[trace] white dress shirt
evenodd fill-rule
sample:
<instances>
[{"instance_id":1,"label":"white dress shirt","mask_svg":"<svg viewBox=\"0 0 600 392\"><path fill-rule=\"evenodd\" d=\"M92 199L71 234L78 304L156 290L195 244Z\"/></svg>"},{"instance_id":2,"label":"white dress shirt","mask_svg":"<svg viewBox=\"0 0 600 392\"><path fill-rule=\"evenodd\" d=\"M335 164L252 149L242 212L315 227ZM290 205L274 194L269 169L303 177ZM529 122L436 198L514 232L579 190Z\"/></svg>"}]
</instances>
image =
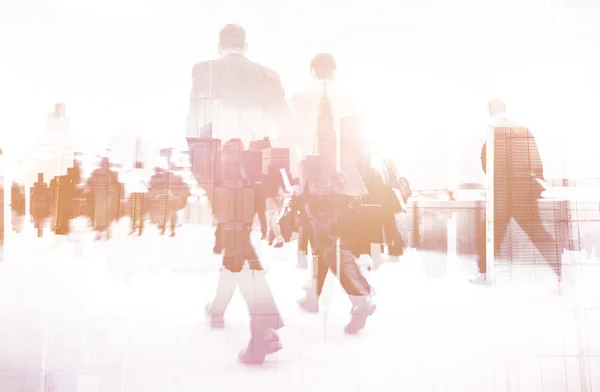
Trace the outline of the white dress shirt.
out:
<instances>
[{"instance_id":1,"label":"white dress shirt","mask_svg":"<svg viewBox=\"0 0 600 392\"><path fill-rule=\"evenodd\" d=\"M518 123L509 118L506 114L507 113L499 113L499 114L492 116L491 117L489 125L495 127L499 127L516 128L520 126Z\"/></svg>"},{"instance_id":2,"label":"white dress shirt","mask_svg":"<svg viewBox=\"0 0 600 392\"><path fill-rule=\"evenodd\" d=\"M300 160L306 155L312 153L314 136L317 126L317 121L319 108L323 95L324 87L322 82L318 82L314 84L313 88L299 92L292 98L290 106L292 118L294 143L297 147L297 152ZM361 114L357 103L352 99L334 82L328 82L326 89L327 93L332 109L334 120L334 130L339 134L341 119L349 116Z\"/></svg>"},{"instance_id":3,"label":"white dress shirt","mask_svg":"<svg viewBox=\"0 0 600 392\"><path fill-rule=\"evenodd\" d=\"M314 85L312 89L299 92L291 101L292 123L294 127L294 133L293 137L296 141L297 148L296 152L300 160L309 154L313 154L314 139L316 134L320 105L325 91L331 105L334 123L334 130L338 136L338 144L341 121L345 117L361 115L358 105L333 82L328 82L326 87L320 82ZM349 195L360 196L368 194L356 165L351 159L341 159L340 168L344 179L345 193Z\"/></svg>"}]
</instances>

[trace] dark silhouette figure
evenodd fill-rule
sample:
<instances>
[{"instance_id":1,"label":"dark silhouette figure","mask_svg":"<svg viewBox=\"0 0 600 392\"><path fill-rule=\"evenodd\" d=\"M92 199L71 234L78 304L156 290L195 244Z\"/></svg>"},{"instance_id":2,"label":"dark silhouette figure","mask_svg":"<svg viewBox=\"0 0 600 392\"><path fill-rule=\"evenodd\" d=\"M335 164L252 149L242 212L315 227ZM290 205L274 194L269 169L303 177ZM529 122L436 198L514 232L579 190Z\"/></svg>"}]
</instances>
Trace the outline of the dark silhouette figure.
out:
<instances>
[{"instance_id":1,"label":"dark silhouette figure","mask_svg":"<svg viewBox=\"0 0 600 392\"><path fill-rule=\"evenodd\" d=\"M128 202L128 212L131 219L131 228L130 235L134 235L137 230L140 237L143 233L145 218L149 209L148 202L148 194L141 192L131 192ZM139 161L135 161L135 170L143 169L143 163Z\"/></svg>"},{"instance_id":2,"label":"dark silhouette figure","mask_svg":"<svg viewBox=\"0 0 600 392\"><path fill-rule=\"evenodd\" d=\"M507 118L505 104L497 99L489 102L489 111L492 118L492 125L495 130L494 153L494 234L495 254L497 255L505 239L511 218L516 221L542 255L547 263L552 267L560 280L561 272L561 257L556 239L544 228L537 203L544 189L539 180L544 178L543 165L535 139L530 130L524 127L520 127ZM475 283L482 283L486 281L486 238L485 225L482 225L482 231L478 243L478 251L479 255L478 264L479 272L471 281ZM481 149L481 163L483 171L486 172L486 142Z\"/></svg>"},{"instance_id":3,"label":"dark silhouette figure","mask_svg":"<svg viewBox=\"0 0 600 392\"><path fill-rule=\"evenodd\" d=\"M268 240L268 225L266 215L266 196L264 195L263 188L261 183L254 183L255 191L255 197L254 201L255 205L255 213L259 219L259 223L261 232L261 240Z\"/></svg>"},{"instance_id":4,"label":"dark silhouette figure","mask_svg":"<svg viewBox=\"0 0 600 392\"><path fill-rule=\"evenodd\" d=\"M274 71L245 57L247 49L246 34L242 26L231 24L226 26L220 31L218 49L220 58L198 63L193 68L189 110L187 120L187 137L213 137L225 140L232 138L240 138L247 148L251 140L259 139L266 135L256 135L255 131L267 132L272 123L280 130L287 124L287 105L285 101L285 93L278 74ZM208 124L216 120L212 112L218 112L219 108L233 109L238 118L234 119L237 126L234 134L225 135L219 134L209 134L213 131L220 133ZM243 114L247 110L257 111L261 113L261 121L265 121L259 127L251 126ZM215 101L219 101L220 107L216 107Z\"/></svg>"},{"instance_id":5,"label":"dark silhouette figure","mask_svg":"<svg viewBox=\"0 0 600 392\"><path fill-rule=\"evenodd\" d=\"M74 160L72 167L67 169L67 174L72 186L71 193L72 191L71 218L87 217L87 197L86 199L84 184L82 184L81 165L78 160Z\"/></svg>"},{"instance_id":6,"label":"dark silhouette figure","mask_svg":"<svg viewBox=\"0 0 600 392\"><path fill-rule=\"evenodd\" d=\"M394 163L391 159L384 159L383 166L383 176L385 184L389 187L384 190L384 196L383 223L384 239L387 246L389 256L394 257L401 256L404 252L406 244L397 226L395 218L395 214L402 212L406 212L403 206L398 199L399 195L405 204L411 195L410 187L407 180L399 175L398 171ZM395 193L394 189L399 191Z\"/></svg>"},{"instance_id":7,"label":"dark silhouette figure","mask_svg":"<svg viewBox=\"0 0 600 392\"><path fill-rule=\"evenodd\" d=\"M223 328L223 316L235 291L238 286L249 308L251 321L251 339L246 349L240 355L240 360L245 363L262 363L266 356L281 349L281 344L276 331L284 325L272 295L261 264L250 240L250 234L254 213L254 205L255 189L243 174L243 144L238 138L224 144L222 156L222 177L218 187L215 191L216 195L213 207L218 222L216 236L215 253L223 253L223 267L220 274L215 298L206 308L207 315L211 316L211 323L213 327Z\"/></svg>"},{"instance_id":8,"label":"dark silhouette figure","mask_svg":"<svg viewBox=\"0 0 600 392\"><path fill-rule=\"evenodd\" d=\"M58 176L54 178L55 190L52 208L52 228L56 235L65 235L69 233L70 225L70 221L72 217L73 209L73 194L74 186L71 178L67 172L67 175Z\"/></svg>"},{"instance_id":9,"label":"dark silhouette figure","mask_svg":"<svg viewBox=\"0 0 600 392\"><path fill-rule=\"evenodd\" d=\"M255 182L255 212L258 217L261 231L261 240L268 240L268 224L266 214L266 197L267 199L265 184L259 182ZM271 147L271 141L267 138L251 142L248 150L251 151L261 152L266 149ZM261 174L262 172L262 166L261 168Z\"/></svg>"},{"instance_id":10,"label":"dark silhouette figure","mask_svg":"<svg viewBox=\"0 0 600 392\"><path fill-rule=\"evenodd\" d=\"M341 284L350 298L352 305L352 317L345 329L346 333L354 334L364 328L367 318L375 312L376 305L371 302L371 288L355 261L352 251L352 227L357 224L356 216L360 214L361 198L369 194L362 177L365 173L367 161L363 150L364 146L345 139L341 124L337 124L328 90L328 83L333 80L336 68L335 60L328 54L318 54L310 64L316 79L322 83L322 92L317 119L314 152L318 155L308 156L303 165L301 198L305 201L299 203L301 211L310 226L309 231L313 246L313 252L316 256L313 261L315 268L314 286L308 290L305 298L299 301L299 305L304 309L311 312L317 312L319 308L318 300L328 271L339 274ZM338 168L338 132L342 132L340 137L339 162ZM347 122L349 125L355 119L349 118Z\"/></svg>"},{"instance_id":11,"label":"dark silhouette figure","mask_svg":"<svg viewBox=\"0 0 600 392\"><path fill-rule=\"evenodd\" d=\"M154 175L151 177L150 181L148 197L149 201L149 208L151 216L151 221L158 226L161 235L165 235L168 224L171 230L171 237L174 237L176 233L177 212L185 207L187 203L187 199L190 195L189 188L182 178L171 171L157 168Z\"/></svg>"},{"instance_id":12,"label":"dark silhouette figure","mask_svg":"<svg viewBox=\"0 0 600 392\"><path fill-rule=\"evenodd\" d=\"M50 189L47 183L44 182L43 173L38 173L38 179L34 184L30 191L30 210L35 229L37 230L37 236L42 237L47 220L51 213L51 200Z\"/></svg>"},{"instance_id":13,"label":"dark silhouette figure","mask_svg":"<svg viewBox=\"0 0 600 392\"><path fill-rule=\"evenodd\" d=\"M23 222L26 211L26 202L25 189L23 185L13 182L11 189L11 201L12 223L12 229L17 233L21 233L23 226Z\"/></svg>"},{"instance_id":14,"label":"dark silhouette figure","mask_svg":"<svg viewBox=\"0 0 600 392\"><path fill-rule=\"evenodd\" d=\"M74 158L73 162L73 166L70 169L70 173L69 175L73 184L78 186L81 182L81 166L78 160Z\"/></svg>"},{"instance_id":15,"label":"dark silhouette figure","mask_svg":"<svg viewBox=\"0 0 600 392\"><path fill-rule=\"evenodd\" d=\"M262 65L248 60L245 56L247 49L246 34L242 26L231 24L223 27L220 31L218 49L220 58L196 64L191 72L193 78L187 122L187 138L217 138L223 140L235 139L243 145L233 148L242 151L255 139L262 139L274 125L280 132L287 123L287 108L284 91L277 73ZM247 347L240 355L239 360L244 363L262 363L266 356L282 348L276 332L283 324L258 258L250 242L251 217L244 216L248 221L217 216L217 237L214 251L223 253L223 264L214 301L205 309L216 327L222 324L224 312L235 289L239 287L249 308L251 320L251 338ZM250 192L254 198L255 188L246 183L246 191L240 190L238 182L226 184L226 180L240 171L243 160L241 156L236 163L221 159L219 186L229 192ZM218 215L218 197L211 197L213 192L209 185L208 192L213 209L213 214ZM252 205L242 202L253 217L256 206L252 197ZM247 263L249 269L241 268ZM224 167L226 161L230 168Z\"/></svg>"},{"instance_id":16,"label":"dark silhouette figure","mask_svg":"<svg viewBox=\"0 0 600 392\"><path fill-rule=\"evenodd\" d=\"M73 167L68 168L66 175L58 176L53 179L52 184L53 195L52 202L52 228L56 235L68 235L71 231L71 223L72 219L86 215L85 203L83 195L83 191L79 185L81 179L80 168L75 160Z\"/></svg>"},{"instance_id":17,"label":"dark silhouette figure","mask_svg":"<svg viewBox=\"0 0 600 392\"><path fill-rule=\"evenodd\" d=\"M120 215L121 202L121 198L124 192L123 184L119 183L117 173L110 169L110 164L108 158L103 158L99 168L94 171L88 181L86 186L91 196L90 200L93 210L92 216L93 228L97 233L96 241L102 239L103 234L108 240L110 237L109 229L111 223L119 219Z\"/></svg>"}]
</instances>

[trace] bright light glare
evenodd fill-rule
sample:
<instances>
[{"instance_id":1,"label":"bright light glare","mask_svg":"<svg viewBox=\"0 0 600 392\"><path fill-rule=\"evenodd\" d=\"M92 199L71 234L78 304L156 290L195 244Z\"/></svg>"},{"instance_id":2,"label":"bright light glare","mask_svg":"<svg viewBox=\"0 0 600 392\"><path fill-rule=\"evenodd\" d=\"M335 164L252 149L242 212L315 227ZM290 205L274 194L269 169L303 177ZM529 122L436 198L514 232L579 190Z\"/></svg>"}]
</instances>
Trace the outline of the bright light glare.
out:
<instances>
[{"instance_id":1,"label":"bright light glare","mask_svg":"<svg viewBox=\"0 0 600 392\"><path fill-rule=\"evenodd\" d=\"M383 114L377 113L376 111L366 113L364 123L366 140L370 147L373 161L387 156L394 158L393 156L395 152L393 147L398 141L394 135L388 131L386 125L388 122Z\"/></svg>"}]
</instances>

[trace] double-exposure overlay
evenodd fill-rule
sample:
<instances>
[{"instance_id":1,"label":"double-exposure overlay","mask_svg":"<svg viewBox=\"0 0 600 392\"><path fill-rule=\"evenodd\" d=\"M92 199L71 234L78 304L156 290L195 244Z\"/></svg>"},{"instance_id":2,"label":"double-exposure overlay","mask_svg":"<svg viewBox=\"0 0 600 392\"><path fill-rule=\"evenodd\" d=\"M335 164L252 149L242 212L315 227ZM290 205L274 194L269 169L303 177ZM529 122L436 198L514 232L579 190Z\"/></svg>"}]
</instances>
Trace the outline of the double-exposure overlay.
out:
<instances>
[{"instance_id":1,"label":"double-exposure overlay","mask_svg":"<svg viewBox=\"0 0 600 392\"><path fill-rule=\"evenodd\" d=\"M596 136L600 130L600 2L577 0L377 2L335 1L240 1L111 2L30 0L0 4L0 196L0 392L291 391L497 391L600 391L600 169Z\"/></svg>"}]
</instances>

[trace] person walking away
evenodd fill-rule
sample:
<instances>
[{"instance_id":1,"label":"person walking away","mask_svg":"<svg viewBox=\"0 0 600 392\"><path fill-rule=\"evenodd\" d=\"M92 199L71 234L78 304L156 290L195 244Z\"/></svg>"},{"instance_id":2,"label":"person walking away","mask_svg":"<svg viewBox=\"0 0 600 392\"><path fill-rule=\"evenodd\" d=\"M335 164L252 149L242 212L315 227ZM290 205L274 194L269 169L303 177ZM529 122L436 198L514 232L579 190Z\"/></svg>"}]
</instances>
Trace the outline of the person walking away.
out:
<instances>
[{"instance_id":1,"label":"person walking away","mask_svg":"<svg viewBox=\"0 0 600 392\"><path fill-rule=\"evenodd\" d=\"M488 108L491 119L491 124L494 128L496 141L503 140L504 142L495 146L494 167L494 242L495 246L494 255L498 254L506 236L510 221L514 218L516 222L523 230L543 257L545 261L554 271L560 280L561 274L561 253L556 239L547 231L543 225L538 205L538 201L544 189L540 182L544 177L543 163L533 133L528 129L520 126L515 122L509 119L506 114L506 106L503 101L495 99L488 103ZM489 283L486 274L486 225L484 224L478 239L478 270L474 277L469 280L473 283ZM487 165L486 148L487 141L483 146L480 154L482 168L485 174Z\"/></svg>"},{"instance_id":2,"label":"person walking away","mask_svg":"<svg viewBox=\"0 0 600 392\"><path fill-rule=\"evenodd\" d=\"M13 182L11 189L11 198L12 228L16 233L20 233L23 228L24 220L26 211L25 210L25 190L23 185Z\"/></svg>"},{"instance_id":3,"label":"person walking away","mask_svg":"<svg viewBox=\"0 0 600 392\"><path fill-rule=\"evenodd\" d=\"M174 173L170 168L158 167L150 180L149 190L150 208L152 216L152 221L157 224L161 235L165 235L168 224L171 230L171 237L176 236L177 217L178 211L182 210L185 206L190 195L189 188L182 178Z\"/></svg>"},{"instance_id":4,"label":"person walking away","mask_svg":"<svg viewBox=\"0 0 600 392\"><path fill-rule=\"evenodd\" d=\"M359 167L357 157L362 155L362 145L349 145L340 139L340 127L342 119L356 114L343 107L343 102L348 100L335 88L333 82L337 65L332 55L324 53L317 55L311 62L311 69L319 89L306 95L313 98L312 112L316 127L316 133L314 137L314 151L318 156L307 156L304 165L305 176L301 185L300 208L310 225L314 247L313 253L317 255L314 282L313 286L299 303L302 308L311 312L317 312L319 308L319 299L328 270L339 275L340 283L350 298L352 304L351 319L345 329L345 333L354 334L364 328L367 318L375 312L376 306L371 299L372 288L356 263L345 231L348 226L353 224L355 211L351 211L353 205L360 204L360 198L366 196L368 192L361 176L365 168Z\"/></svg>"},{"instance_id":5,"label":"person walking away","mask_svg":"<svg viewBox=\"0 0 600 392\"><path fill-rule=\"evenodd\" d=\"M247 149L252 141L268 138L275 140L278 132L285 132L289 119L284 89L276 72L247 58L246 53L248 48L245 30L240 25L229 24L220 29L218 46L219 58L198 63L193 67L189 109L186 124L186 137L191 138L215 138L225 142L238 138ZM223 254L223 263L214 300L205 308L213 326L222 326L225 312L235 290L239 286L250 310L251 326L251 337L247 347L240 355L239 360L244 363L262 363L267 355L282 348L276 331L283 325L261 265L250 241L250 233L238 233L243 240L243 246L232 245L226 242L228 230L225 222L217 220L216 237L214 252ZM215 202L219 199L215 198L210 201L215 215Z\"/></svg>"},{"instance_id":6,"label":"person walking away","mask_svg":"<svg viewBox=\"0 0 600 392\"><path fill-rule=\"evenodd\" d=\"M86 185L86 188L90 194L93 211L92 225L97 234L95 240L106 239L110 239L110 224L118 219L120 214L120 204L124 189L123 185L119 182L117 173L110 168L110 163L107 157L101 158L100 168L94 170Z\"/></svg>"}]
</instances>

